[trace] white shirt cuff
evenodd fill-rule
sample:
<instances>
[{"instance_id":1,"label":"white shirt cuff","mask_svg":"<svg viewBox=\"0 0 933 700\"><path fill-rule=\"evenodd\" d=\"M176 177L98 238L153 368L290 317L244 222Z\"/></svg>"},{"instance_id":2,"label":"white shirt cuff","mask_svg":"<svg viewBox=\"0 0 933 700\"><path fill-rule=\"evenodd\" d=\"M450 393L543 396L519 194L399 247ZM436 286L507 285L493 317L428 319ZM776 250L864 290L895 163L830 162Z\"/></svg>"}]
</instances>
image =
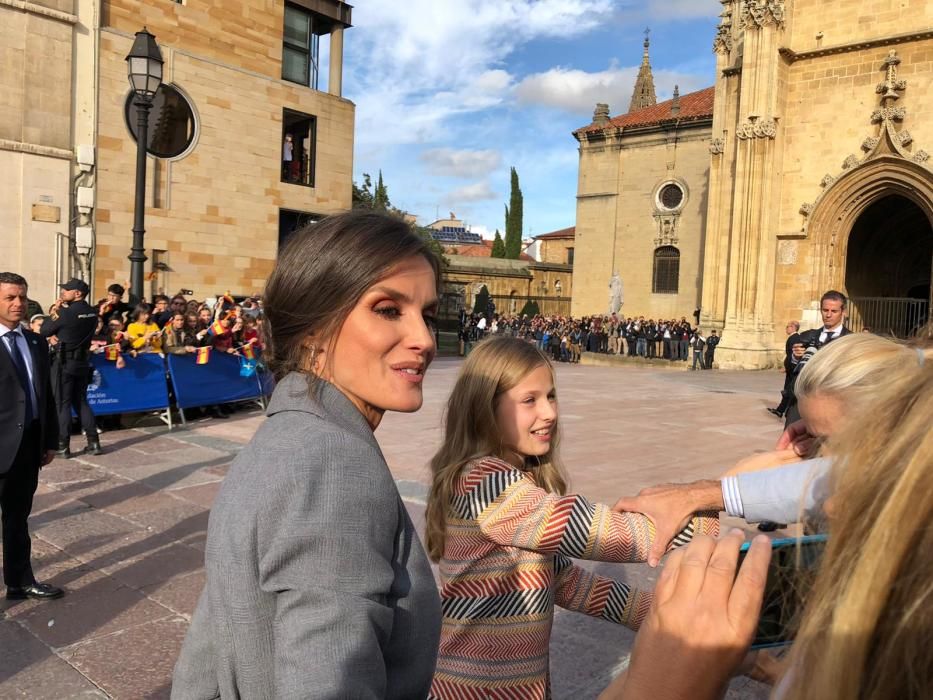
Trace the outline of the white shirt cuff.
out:
<instances>
[{"instance_id":1,"label":"white shirt cuff","mask_svg":"<svg viewBox=\"0 0 933 700\"><path fill-rule=\"evenodd\" d=\"M728 476L721 479L721 484L723 500L727 514L734 517L744 518L744 510L741 495L738 484L738 478L735 476Z\"/></svg>"}]
</instances>

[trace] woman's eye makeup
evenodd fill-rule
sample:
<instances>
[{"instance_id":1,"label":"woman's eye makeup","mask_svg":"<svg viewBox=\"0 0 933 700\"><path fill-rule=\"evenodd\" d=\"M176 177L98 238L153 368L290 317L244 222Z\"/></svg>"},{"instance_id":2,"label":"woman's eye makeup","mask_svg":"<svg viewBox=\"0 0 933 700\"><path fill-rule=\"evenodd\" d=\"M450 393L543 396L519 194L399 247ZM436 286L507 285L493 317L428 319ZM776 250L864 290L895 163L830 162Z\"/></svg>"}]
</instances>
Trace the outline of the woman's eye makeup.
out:
<instances>
[{"instance_id":1,"label":"woman's eye makeup","mask_svg":"<svg viewBox=\"0 0 933 700\"><path fill-rule=\"evenodd\" d=\"M401 314L398 308L394 306L378 306L374 308L374 312L385 317L390 318L396 318Z\"/></svg>"}]
</instances>

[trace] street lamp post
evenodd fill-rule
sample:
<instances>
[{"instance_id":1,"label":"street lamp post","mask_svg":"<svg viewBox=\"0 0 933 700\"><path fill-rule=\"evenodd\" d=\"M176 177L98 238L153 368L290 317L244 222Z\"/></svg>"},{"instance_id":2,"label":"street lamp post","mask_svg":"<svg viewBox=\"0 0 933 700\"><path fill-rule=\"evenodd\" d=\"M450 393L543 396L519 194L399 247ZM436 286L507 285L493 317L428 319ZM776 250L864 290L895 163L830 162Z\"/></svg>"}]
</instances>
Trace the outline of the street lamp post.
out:
<instances>
[{"instance_id":1,"label":"street lamp post","mask_svg":"<svg viewBox=\"0 0 933 700\"><path fill-rule=\"evenodd\" d=\"M153 35L145 29L136 33L134 42L126 59L128 67L128 78L135 95L134 105L137 109L137 153L134 219L132 248L128 258L131 262L131 295L137 303L143 298L144 263L147 259L144 246L145 226L145 208L146 166L149 112L152 106L152 101L162 81L163 58Z\"/></svg>"}]
</instances>

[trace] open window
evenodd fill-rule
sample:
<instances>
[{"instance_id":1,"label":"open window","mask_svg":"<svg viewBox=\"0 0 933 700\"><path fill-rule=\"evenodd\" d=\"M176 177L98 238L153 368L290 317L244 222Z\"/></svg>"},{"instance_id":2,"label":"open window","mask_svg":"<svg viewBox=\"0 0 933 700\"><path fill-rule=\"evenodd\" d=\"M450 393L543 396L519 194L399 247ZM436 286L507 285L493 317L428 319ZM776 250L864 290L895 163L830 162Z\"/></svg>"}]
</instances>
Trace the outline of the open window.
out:
<instances>
[{"instance_id":1,"label":"open window","mask_svg":"<svg viewBox=\"0 0 933 700\"><path fill-rule=\"evenodd\" d=\"M315 181L316 117L292 110L284 109L283 116L281 161L281 182L314 187Z\"/></svg>"}]
</instances>

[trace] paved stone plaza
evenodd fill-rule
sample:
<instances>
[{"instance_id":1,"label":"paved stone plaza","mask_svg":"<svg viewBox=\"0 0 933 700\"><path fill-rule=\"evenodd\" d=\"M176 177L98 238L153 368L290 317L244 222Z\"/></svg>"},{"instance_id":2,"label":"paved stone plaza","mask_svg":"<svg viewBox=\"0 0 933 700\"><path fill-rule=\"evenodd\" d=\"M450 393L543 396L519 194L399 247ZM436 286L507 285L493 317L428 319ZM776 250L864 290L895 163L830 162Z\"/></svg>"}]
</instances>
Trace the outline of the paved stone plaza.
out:
<instances>
[{"instance_id":1,"label":"paved stone plaza","mask_svg":"<svg viewBox=\"0 0 933 700\"><path fill-rule=\"evenodd\" d=\"M36 576L68 590L64 599L43 603L1 601L0 635L0 698L53 699L107 697L131 699L168 697L172 668L204 580L202 566L208 510L232 459L263 419L259 409L237 412L229 421L204 420L170 433L162 427L141 427L103 434L106 455L54 462L43 470L31 521ZM649 369L561 366L558 371L563 428L563 454L574 490L607 503L652 484L716 476L740 457L774 446L781 424L764 409L776 401L782 378L777 373L677 372ZM626 663L634 634L608 623L558 611L551 648L555 698L593 698ZM428 373L425 407L416 415L389 414L376 434L414 518L421 519L429 458L441 438L440 420L459 362L441 358ZM652 586L654 578L646 565L597 565L600 571L642 586ZM755 683L741 679L733 682L729 698L765 698L768 693Z\"/></svg>"}]
</instances>

